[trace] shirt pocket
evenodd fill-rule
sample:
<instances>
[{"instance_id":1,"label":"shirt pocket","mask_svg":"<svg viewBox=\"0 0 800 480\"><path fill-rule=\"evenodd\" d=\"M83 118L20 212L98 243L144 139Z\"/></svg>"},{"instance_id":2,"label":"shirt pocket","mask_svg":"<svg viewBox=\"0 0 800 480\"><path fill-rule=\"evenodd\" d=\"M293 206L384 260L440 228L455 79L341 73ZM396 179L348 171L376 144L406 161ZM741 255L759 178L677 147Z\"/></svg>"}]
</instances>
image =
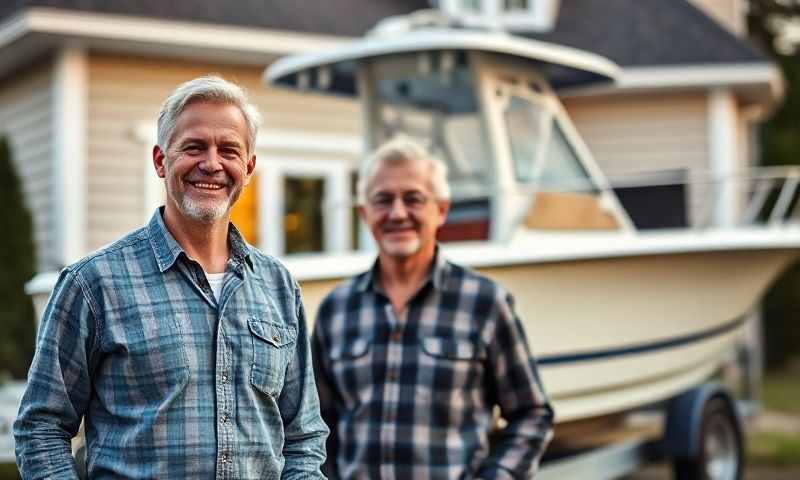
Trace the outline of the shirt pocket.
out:
<instances>
[{"instance_id":1,"label":"shirt pocket","mask_svg":"<svg viewBox=\"0 0 800 480\"><path fill-rule=\"evenodd\" d=\"M284 384L286 370L294 352L294 348L296 341L297 333L295 327L253 317L249 317L248 324L253 343L253 359L251 375L251 384L258 390L268 395L275 397L279 396Z\"/></svg>"},{"instance_id":2,"label":"shirt pocket","mask_svg":"<svg viewBox=\"0 0 800 480\"><path fill-rule=\"evenodd\" d=\"M426 337L418 339L422 353L419 357L419 373L421 380L418 391L424 396L431 396L435 398L448 398L455 393L480 387L485 357L485 352L480 342L468 338L448 337Z\"/></svg>"}]
</instances>

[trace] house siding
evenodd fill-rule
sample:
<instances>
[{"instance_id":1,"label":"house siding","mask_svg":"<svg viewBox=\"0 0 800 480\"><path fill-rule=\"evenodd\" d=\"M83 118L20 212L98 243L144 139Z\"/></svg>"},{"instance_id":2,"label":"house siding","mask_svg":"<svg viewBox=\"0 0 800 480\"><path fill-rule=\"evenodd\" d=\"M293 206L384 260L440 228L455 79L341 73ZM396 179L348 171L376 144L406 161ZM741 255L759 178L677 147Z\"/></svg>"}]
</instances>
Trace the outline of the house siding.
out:
<instances>
[{"instance_id":1,"label":"house siding","mask_svg":"<svg viewBox=\"0 0 800 480\"><path fill-rule=\"evenodd\" d=\"M705 172L709 171L708 104L706 92L699 93L612 96L596 97L575 97L565 101L566 108L577 128L603 171L613 179L647 172L669 170L684 170L690 173ZM703 199L708 193L705 187L696 185L689 188L689 219L691 223L700 223L704 218Z\"/></svg>"},{"instance_id":2,"label":"house siding","mask_svg":"<svg viewBox=\"0 0 800 480\"><path fill-rule=\"evenodd\" d=\"M89 117L88 237L89 249L96 249L140 225L149 213L145 194L146 169L153 168L147 159L152 145L134 133L139 128L145 127L154 129L161 103L179 83L204 74L216 73L243 86L263 116L262 132L270 130L310 132L329 134L356 135L360 133L360 111L358 103L352 100L295 93L266 87L260 79L264 68L213 64L183 63L178 61L92 54L89 61Z\"/></svg>"},{"instance_id":3,"label":"house siding","mask_svg":"<svg viewBox=\"0 0 800 480\"><path fill-rule=\"evenodd\" d=\"M21 182L26 206L32 215L37 266L38 271L52 270L60 267L55 256L54 219L52 213L52 193L53 189L52 164L53 127L52 123L53 107L53 79L52 62L47 60L0 81L0 135L4 135L9 141L12 157Z\"/></svg>"}]
</instances>

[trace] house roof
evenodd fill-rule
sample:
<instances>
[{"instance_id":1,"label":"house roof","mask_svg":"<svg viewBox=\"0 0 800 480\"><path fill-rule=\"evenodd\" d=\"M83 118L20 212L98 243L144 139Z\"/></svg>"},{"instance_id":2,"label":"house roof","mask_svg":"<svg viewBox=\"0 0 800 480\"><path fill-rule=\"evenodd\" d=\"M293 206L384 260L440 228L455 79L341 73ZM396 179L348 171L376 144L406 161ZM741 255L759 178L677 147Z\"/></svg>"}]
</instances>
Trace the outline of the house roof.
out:
<instances>
[{"instance_id":1,"label":"house roof","mask_svg":"<svg viewBox=\"0 0 800 480\"><path fill-rule=\"evenodd\" d=\"M737 37L685 0L561 0L561 9L554 31L530 36L537 39L578 48L605 56L624 67L662 66L696 64L720 64L766 62L767 58L745 41ZM61 0L12 0L0 3L0 20L29 7L50 7L81 12L106 13L167 20L197 22L350 37L361 36L381 19L388 16L405 14L423 8L431 8L428 0L339 0L322 2L313 0L240 0L231 8L232 2L221 2L217 0Z\"/></svg>"},{"instance_id":2,"label":"house roof","mask_svg":"<svg viewBox=\"0 0 800 480\"><path fill-rule=\"evenodd\" d=\"M562 0L560 13L554 30L550 33L532 36L533 38L583 49L605 56L623 67L629 67L766 62L767 58L750 44L732 33L686 0Z\"/></svg>"},{"instance_id":3,"label":"house roof","mask_svg":"<svg viewBox=\"0 0 800 480\"><path fill-rule=\"evenodd\" d=\"M235 0L229 1L209 0L5 0L0 3L0 20L26 7L48 7L85 12L116 14L156 18L164 20L191 21L245 27L251 27L321 34L358 37L362 35L380 20L388 16L408 13L423 8L431 8L428 0L336 0L330 1L308 0Z\"/></svg>"}]
</instances>

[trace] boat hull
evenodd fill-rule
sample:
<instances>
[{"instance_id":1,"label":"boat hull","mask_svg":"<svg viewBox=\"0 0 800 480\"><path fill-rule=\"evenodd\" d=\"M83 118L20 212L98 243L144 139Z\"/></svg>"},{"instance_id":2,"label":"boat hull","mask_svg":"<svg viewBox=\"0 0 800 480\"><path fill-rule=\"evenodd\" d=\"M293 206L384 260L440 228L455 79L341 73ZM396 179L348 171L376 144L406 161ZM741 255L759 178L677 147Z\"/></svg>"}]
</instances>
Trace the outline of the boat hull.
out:
<instances>
[{"instance_id":1,"label":"boat hull","mask_svg":"<svg viewBox=\"0 0 800 480\"><path fill-rule=\"evenodd\" d=\"M514 295L517 310L532 348L539 361L542 380L553 402L558 422L569 422L623 411L666 399L706 380L714 374L743 340L748 328L748 316L772 281L798 255L795 249L686 252L558 261L519 263L478 267L478 271L496 280ZM302 280L303 296L309 319L313 319L320 301L340 279L313 280Z\"/></svg>"}]
</instances>

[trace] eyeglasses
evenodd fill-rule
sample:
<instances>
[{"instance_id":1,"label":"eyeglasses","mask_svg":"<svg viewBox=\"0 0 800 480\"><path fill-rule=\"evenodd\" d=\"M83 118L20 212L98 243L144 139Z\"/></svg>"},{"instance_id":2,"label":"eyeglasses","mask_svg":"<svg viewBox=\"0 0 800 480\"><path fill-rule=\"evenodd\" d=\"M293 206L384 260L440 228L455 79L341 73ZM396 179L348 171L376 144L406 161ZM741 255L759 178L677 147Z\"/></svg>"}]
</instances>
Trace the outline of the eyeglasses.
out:
<instances>
[{"instance_id":1,"label":"eyeglasses","mask_svg":"<svg viewBox=\"0 0 800 480\"><path fill-rule=\"evenodd\" d=\"M367 203L372 209L383 211L391 210L395 202L396 197L393 193L379 192L368 199ZM398 196L406 209L414 211L422 209L427 204L430 199L420 192L409 192Z\"/></svg>"}]
</instances>

